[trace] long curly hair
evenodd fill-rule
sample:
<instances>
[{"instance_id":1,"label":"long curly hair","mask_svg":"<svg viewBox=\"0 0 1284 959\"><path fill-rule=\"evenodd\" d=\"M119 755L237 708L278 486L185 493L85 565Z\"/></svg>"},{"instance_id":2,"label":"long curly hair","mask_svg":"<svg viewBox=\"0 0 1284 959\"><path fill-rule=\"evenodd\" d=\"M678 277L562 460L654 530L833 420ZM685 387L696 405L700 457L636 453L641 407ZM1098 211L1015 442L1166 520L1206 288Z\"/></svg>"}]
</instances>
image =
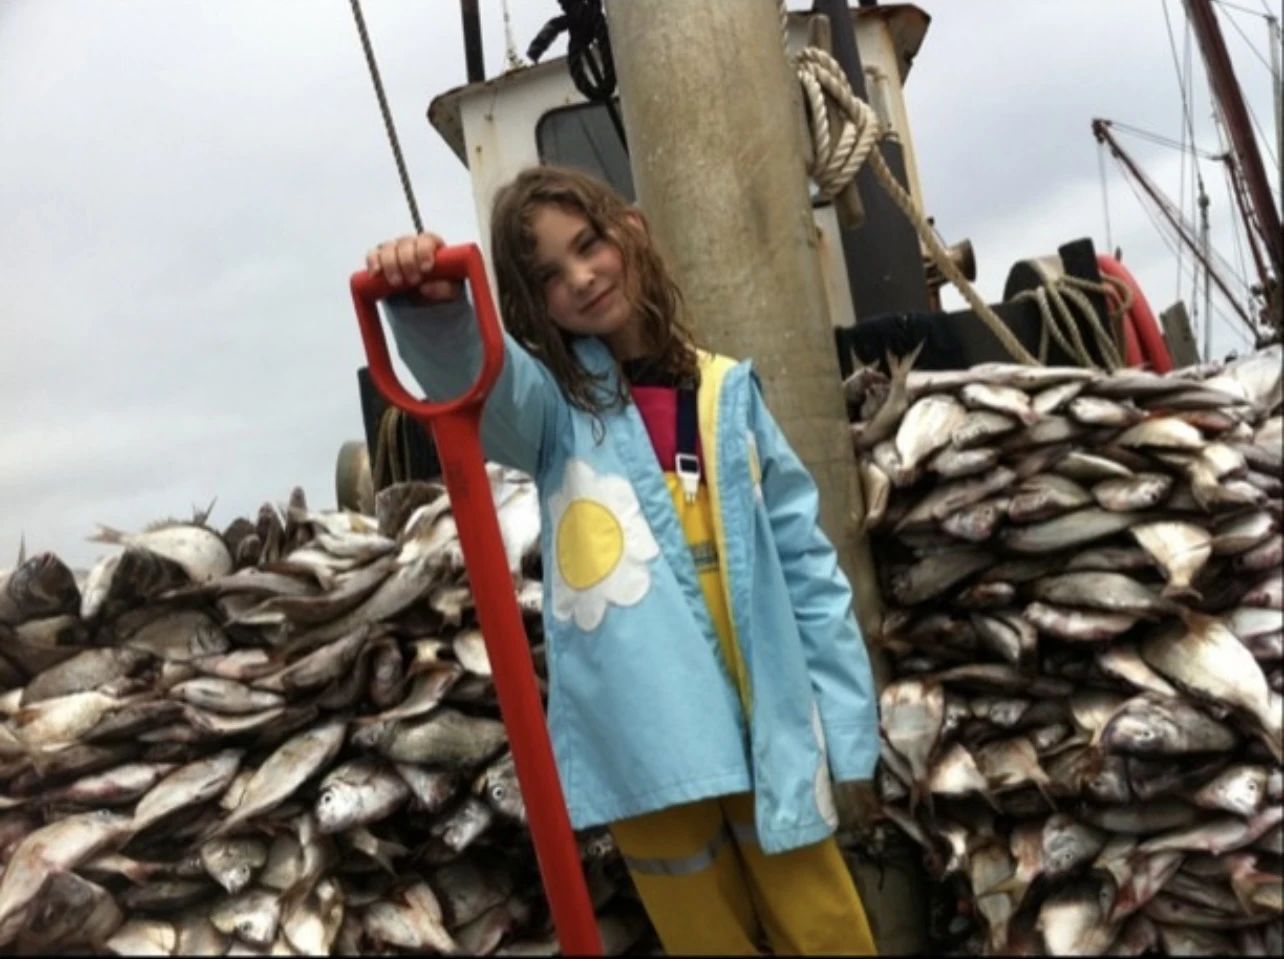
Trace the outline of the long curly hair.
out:
<instances>
[{"instance_id":1,"label":"long curly hair","mask_svg":"<svg viewBox=\"0 0 1284 959\"><path fill-rule=\"evenodd\" d=\"M541 285L537 280L532 222L539 207L550 204L585 218L596 232L621 252L626 299L639 316L650 367L681 382L698 383L698 361L694 339L686 322L682 296L648 234L639 212L608 185L580 171L550 164L525 169L495 195L491 218L491 256L496 274L500 308L507 329L529 352L549 368L572 404L595 415L628 404L628 392L620 376L613 391L606 388L604 378L586 370L570 346L576 336L559 328L548 313Z\"/></svg>"}]
</instances>

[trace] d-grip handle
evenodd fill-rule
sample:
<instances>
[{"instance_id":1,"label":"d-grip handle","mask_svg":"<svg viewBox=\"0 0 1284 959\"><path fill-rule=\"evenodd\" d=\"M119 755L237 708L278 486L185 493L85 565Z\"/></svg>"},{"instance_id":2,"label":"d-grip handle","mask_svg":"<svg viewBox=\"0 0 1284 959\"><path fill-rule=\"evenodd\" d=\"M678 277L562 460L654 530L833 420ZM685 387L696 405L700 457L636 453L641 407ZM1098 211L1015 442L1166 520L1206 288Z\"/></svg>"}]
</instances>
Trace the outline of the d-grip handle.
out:
<instances>
[{"instance_id":1,"label":"d-grip handle","mask_svg":"<svg viewBox=\"0 0 1284 959\"><path fill-rule=\"evenodd\" d=\"M378 315L377 302L396 294L383 277L363 270L351 275L350 286L372 379L379 390L390 403L420 419L431 419L471 407L480 408L502 369L504 348L502 331L486 278L484 262L479 247L470 243L443 247L438 250L433 269L423 278L466 281L471 291L482 345L482 360L480 372L470 388L456 398L442 402L430 402L419 399L404 388L393 369L386 341Z\"/></svg>"}]
</instances>

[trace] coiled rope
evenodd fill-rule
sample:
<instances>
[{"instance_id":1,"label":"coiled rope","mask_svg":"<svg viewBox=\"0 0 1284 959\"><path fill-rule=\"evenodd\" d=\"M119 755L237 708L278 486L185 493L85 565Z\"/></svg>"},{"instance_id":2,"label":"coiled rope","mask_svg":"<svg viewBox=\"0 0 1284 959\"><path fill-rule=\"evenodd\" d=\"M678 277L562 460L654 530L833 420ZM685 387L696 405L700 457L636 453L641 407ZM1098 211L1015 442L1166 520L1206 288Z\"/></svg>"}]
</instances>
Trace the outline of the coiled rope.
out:
<instances>
[{"instance_id":1,"label":"coiled rope","mask_svg":"<svg viewBox=\"0 0 1284 959\"><path fill-rule=\"evenodd\" d=\"M804 92L813 144L813 160L808 172L826 198L836 195L850 182L863 164L869 163L877 181L914 226L934 263L960 292L971 308L1014 359L1024 364L1041 365L980 296L953 262L912 196L898 182L875 147L885 135L872 108L855 95L840 64L827 52L811 45L791 56L788 51L787 9L784 0L779 0L782 50L796 72ZM832 133L825 95L840 113L838 136Z\"/></svg>"}]
</instances>

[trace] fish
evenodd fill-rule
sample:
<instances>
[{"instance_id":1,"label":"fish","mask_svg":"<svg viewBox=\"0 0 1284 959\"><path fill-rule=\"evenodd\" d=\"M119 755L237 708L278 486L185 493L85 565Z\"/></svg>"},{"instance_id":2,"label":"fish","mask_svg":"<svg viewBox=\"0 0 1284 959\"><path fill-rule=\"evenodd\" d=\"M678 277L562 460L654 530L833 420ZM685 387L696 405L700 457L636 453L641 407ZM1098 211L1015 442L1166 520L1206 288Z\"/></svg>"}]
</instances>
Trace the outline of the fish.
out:
<instances>
[{"instance_id":1,"label":"fish","mask_svg":"<svg viewBox=\"0 0 1284 959\"><path fill-rule=\"evenodd\" d=\"M1278 759L1284 756L1284 722L1277 704L1272 704L1272 695L1260 666L1240 641L1219 619L1181 608L1181 625L1169 628L1143 641L1140 648L1146 662L1180 688L1207 700L1236 707L1255 717L1262 729L1264 740Z\"/></svg>"},{"instance_id":2,"label":"fish","mask_svg":"<svg viewBox=\"0 0 1284 959\"><path fill-rule=\"evenodd\" d=\"M906 605L918 604L945 591L993 562L990 553L978 549L964 548L949 552L928 556L912 565L897 571L891 576L891 591L897 602Z\"/></svg>"},{"instance_id":3,"label":"fish","mask_svg":"<svg viewBox=\"0 0 1284 959\"><path fill-rule=\"evenodd\" d=\"M977 766L993 791L1001 791L1029 783L1034 785L1048 800L1049 805L1056 805L1048 795L1049 778L1041 766L1035 747L1027 737L1017 736L987 743L977 748L973 756Z\"/></svg>"},{"instance_id":4,"label":"fish","mask_svg":"<svg viewBox=\"0 0 1284 959\"><path fill-rule=\"evenodd\" d=\"M0 579L0 623L16 624L25 620L71 614L77 611L81 600L80 591L69 568L53 552L42 552L22 561L6 576Z\"/></svg>"},{"instance_id":5,"label":"fish","mask_svg":"<svg viewBox=\"0 0 1284 959\"><path fill-rule=\"evenodd\" d=\"M247 783L240 803L206 835L206 839L213 839L226 834L251 817L266 812L286 800L301 785L334 757L343 743L348 726L346 717L334 717L317 726L305 730L289 739L267 758Z\"/></svg>"},{"instance_id":6,"label":"fish","mask_svg":"<svg viewBox=\"0 0 1284 959\"><path fill-rule=\"evenodd\" d=\"M1191 523L1178 521L1161 521L1141 524L1131 528L1130 533L1161 569L1168 581L1162 593L1164 597L1199 596L1192 584L1212 555L1212 535L1204 528Z\"/></svg>"},{"instance_id":7,"label":"fish","mask_svg":"<svg viewBox=\"0 0 1284 959\"><path fill-rule=\"evenodd\" d=\"M489 828L496 815L489 805L477 797L468 796L449 813L436 821L430 829L431 838L445 851L439 858L444 859L452 858L466 848Z\"/></svg>"},{"instance_id":8,"label":"fish","mask_svg":"<svg viewBox=\"0 0 1284 959\"><path fill-rule=\"evenodd\" d=\"M867 530L879 529L885 516L892 486L891 478L872 460L864 460L860 463L864 504L865 508L861 526Z\"/></svg>"},{"instance_id":9,"label":"fish","mask_svg":"<svg viewBox=\"0 0 1284 959\"><path fill-rule=\"evenodd\" d=\"M228 894L235 895L245 889L253 879L256 871L265 866L268 855L268 846L263 840L248 838L219 838L203 843L199 850L200 861L204 869Z\"/></svg>"},{"instance_id":10,"label":"fish","mask_svg":"<svg viewBox=\"0 0 1284 959\"><path fill-rule=\"evenodd\" d=\"M900 457L902 469L913 470L931 454L949 441L967 415L966 409L951 396L942 394L930 394L913 402L903 417L895 435L895 448Z\"/></svg>"},{"instance_id":11,"label":"fish","mask_svg":"<svg viewBox=\"0 0 1284 959\"><path fill-rule=\"evenodd\" d=\"M1178 800L1169 800L1142 804L1109 806L1086 806L1079 812L1084 821L1108 833L1142 836L1186 826L1201 821L1205 818L1199 808Z\"/></svg>"},{"instance_id":12,"label":"fish","mask_svg":"<svg viewBox=\"0 0 1284 959\"><path fill-rule=\"evenodd\" d=\"M320 784L314 810L319 828L324 833L333 833L380 820L391 814L410 797L411 791L404 779L391 768L369 758L357 758L337 767L325 776Z\"/></svg>"},{"instance_id":13,"label":"fish","mask_svg":"<svg viewBox=\"0 0 1284 959\"><path fill-rule=\"evenodd\" d=\"M1168 851L1207 852L1217 856L1249 845L1273 827L1279 825L1284 813L1284 808L1277 806L1269 806L1249 820L1236 816L1230 816L1208 819L1194 825L1165 832L1144 841L1138 847L1139 852L1150 853Z\"/></svg>"},{"instance_id":14,"label":"fish","mask_svg":"<svg viewBox=\"0 0 1284 959\"><path fill-rule=\"evenodd\" d=\"M1085 385L1083 381L1072 381L1050 386L1041 390L1031 397L1030 406L1039 415L1056 413L1083 391Z\"/></svg>"},{"instance_id":15,"label":"fish","mask_svg":"<svg viewBox=\"0 0 1284 959\"><path fill-rule=\"evenodd\" d=\"M1131 613L1071 608L1033 601L1023 611L1024 618L1039 630L1062 639L1079 642L1098 642L1110 640L1132 628L1138 622L1139 616Z\"/></svg>"},{"instance_id":16,"label":"fish","mask_svg":"<svg viewBox=\"0 0 1284 959\"><path fill-rule=\"evenodd\" d=\"M120 545L147 550L179 565L191 580L200 583L232 572L232 557L220 535L215 531L202 525L186 523L161 523L143 532L130 534L100 524L99 532L90 537L91 541Z\"/></svg>"},{"instance_id":17,"label":"fish","mask_svg":"<svg viewBox=\"0 0 1284 959\"><path fill-rule=\"evenodd\" d=\"M1140 511L1155 507L1163 502L1173 487L1173 477L1163 474L1141 472L1125 478L1116 478L1101 480L1092 487L1091 496L1101 508L1117 512Z\"/></svg>"},{"instance_id":18,"label":"fish","mask_svg":"<svg viewBox=\"0 0 1284 959\"><path fill-rule=\"evenodd\" d=\"M1077 396L1068 403L1068 413L1075 420L1086 425L1095 426L1124 428L1133 426L1144 417L1143 412L1132 406L1101 397L1091 396Z\"/></svg>"},{"instance_id":19,"label":"fish","mask_svg":"<svg viewBox=\"0 0 1284 959\"><path fill-rule=\"evenodd\" d=\"M421 880L392 898L378 900L365 909L362 920L366 934L376 943L421 952L429 951L448 954L459 953L459 947L447 931L441 905L430 884Z\"/></svg>"},{"instance_id":20,"label":"fish","mask_svg":"<svg viewBox=\"0 0 1284 959\"><path fill-rule=\"evenodd\" d=\"M1008 515L1013 522L1023 524L1051 518L1094 502L1090 493L1074 480L1054 473L1041 473L1024 481L1014 490L1008 509Z\"/></svg>"},{"instance_id":21,"label":"fish","mask_svg":"<svg viewBox=\"0 0 1284 959\"><path fill-rule=\"evenodd\" d=\"M21 703L26 705L68 694L93 690L111 681L132 675L150 661L150 656L137 650L115 647L87 649L34 676L22 690Z\"/></svg>"},{"instance_id":22,"label":"fish","mask_svg":"<svg viewBox=\"0 0 1284 959\"><path fill-rule=\"evenodd\" d=\"M907 761L910 774L910 784L915 797L911 802L911 810L922 795L922 786L927 780L930 769L930 762L940 737L945 705L944 690L939 683L922 679L906 679L887 685L881 693L879 703L885 734L891 747Z\"/></svg>"},{"instance_id":23,"label":"fish","mask_svg":"<svg viewBox=\"0 0 1284 959\"><path fill-rule=\"evenodd\" d=\"M927 340L922 340L906 357L896 357L890 354L885 357L890 380L887 396L877 413L867 422L857 446L860 450L872 449L874 445L894 435L909 406L907 380L910 370Z\"/></svg>"},{"instance_id":24,"label":"fish","mask_svg":"<svg viewBox=\"0 0 1284 959\"><path fill-rule=\"evenodd\" d=\"M256 713L286 705L284 697L275 693L253 688L234 680L211 677L200 677L180 682L170 689L169 694L196 707L220 713L233 714Z\"/></svg>"},{"instance_id":25,"label":"fish","mask_svg":"<svg viewBox=\"0 0 1284 959\"><path fill-rule=\"evenodd\" d=\"M1096 858L1107 841L1105 832L1078 820L1066 813L1053 813L1044 823L1041 836L1043 865L1043 875L1052 878L1066 875Z\"/></svg>"},{"instance_id":26,"label":"fish","mask_svg":"<svg viewBox=\"0 0 1284 959\"><path fill-rule=\"evenodd\" d=\"M987 613L973 613L969 618L982 642L1011 665L1019 665L1029 660L1037 649L1038 634L1034 626L1015 610Z\"/></svg>"},{"instance_id":27,"label":"fish","mask_svg":"<svg viewBox=\"0 0 1284 959\"><path fill-rule=\"evenodd\" d=\"M1206 442L1201 432L1195 427L1181 419L1169 416L1158 416L1143 421L1124 431L1115 441L1120 445L1126 447L1140 447L1164 449L1200 450Z\"/></svg>"},{"instance_id":28,"label":"fish","mask_svg":"<svg viewBox=\"0 0 1284 959\"><path fill-rule=\"evenodd\" d=\"M177 768L175 763L157 762L135 762L117 766L106 772L89 774L45 793L45 801L64 802L88 805L121 805L134 801L146 793L162 779Z\"/></svg>"},{"instance_id":29,"label":"fish","mask_svg":"<svg viewBox=\"0 0 1284 959\"><path fill-rule=\"evenodd\" d=\"M1103 456L1076 449L1069 452L1054 465L1055 472L1063 476L1082 482L1089 482L1114 478L1126 478L1134 474L1130 468L1116 461Z\"/></svg>"},{"instance_id":30,"label":"fish","mask_svg":"<svg viewBox=\"0 0 1284 959\"><path fill-rule=\"evenodd\" d=\"M1213 719L1183 699L1162 697L1152 693L1142 693L1119 706L1102 730L1101 742L1107 749L1145 756L1214 752L1231 748L1237 741L1236 734L1226 725Z\"/></svg>"},{"instance_id":31,"label":"fish","mask_svg":"<svg viewBox=\"0 0 1284 959\"><path fill-rule=\"evenodd\" d=\"M1269 773L1266 767L1252 764L1238 763L1227 768L1191 793L1191 802L1206 809L1230 812L1249 820L1261 811L1267 799L1267 782Z\"/></svg>"},{"instance_id":32,"label":"fish","mask_svg":"<svg viewBox=\"0 0 1284 959\"><path fill-rule=\"evenodd\" d=\"M282 900L275 891L254 887L220 901L210 910L209 919L217 930L227 936L234 936L252 945L268 946L275 940L281 917Z\"/></svg>"},{"instance_id":33,"label":"fish","mask_svg":"<svg viewBox=\"0 0 1284 959\"><path fill-rule=\"evenodd\" d=\"M963 796L976 792L992 802L989 793L989 783L978 767L972 754L959 743L953 743L932 764L925 784L927 793L949 796Z\"/></svg>"},{"instance_id":34,"label":"fish","mask_svg":"<svg viewBox=\"0 0 1284 959\"><path fill-rule=\"evenodd\" d=\"M1015 473L1004 467L999 467L981 477L962 479L937 487L904 516L893 528L895 532L914 527L920 527L945 520L962 510L980 502L995 493L1002 491L1015 480Z\"/></svg>"},{"instance_id":35,"label":"fish","mask_svg":"<svg viewBox=\"0 0 1284 959\"><path fill-rule=\"evenodd\" d=\"M141 798L134 810L131 826L135 832L139 832L179 809L200 804L217 797L228 787L239 768L244 751L239 749L226 749L187 764L164 777Z\"/></svg>"},{"instance_id":36,"label":"fish","mask_svg":"<svg viewBox=\"0 0 1284 959\"><path fill-rule=\"evenodd\" d=\"M1073 572L1037 580L1032 586L1031 593L1038 599L1052 603L1151 618L1173 612L1176 606L1136 580L1123 574L1104 572Z\"/></svg>"},{"instance_id":37,"label":"fish","mask_svg":"<svg viewBox=\"0 0 1284 959\"><path fill-rule=\"evenodd\" d=\"M1012 876L1015 867L1006 845L996 840L979 843L972 851L968 864L969 879L974 889L987 889ZM991 892L984 895L977 895L976 908L986 919L989 930L987 942L989 951L1000 954L1008 943L1008 926L1015 911L1010 896L1004 892Z\"/></svg>"},{"instance_id":38,"label":"fish","mask_svg":"<svg viewBox=\"0 0 1284 959\"><path fill-rule=\"evenodd\" d=\"M1005 548L1020 553L1044 553L1075 547L1122 531L1142 521L1142 515L1130 512L1113 512L1094 507L1085 507L1042 522L1008 528L1000 531L998 539Z\"/></svg>"},{"instance_id":39,"label":"fish","mask_svg":"<svg viewBox=\"0 0 1284 959\"><path fill-rule=\"evenodd\" d=\"M444 705L425 718L402 722L377 723L359 728L354 735L353 743L362 748L374 749L395 762L406 763L424 762L451 768L471 766L481 762L498 752L506 740L503 724L499 721L467 716Z\"/></svg>"},{"instance_id":40,"label":"fish","mask_svg":"<svg viewBox=\"0 0 1284 959\"><path fill-rule=\"evenodd\" d=\"M513 757L511 752L503 755L487 766L474 782L472 791L483 798L495 812L508 819L526 824L527 816Z\"/></svg>"},{"instance_id":41,"label":"fish","mask_svg":"<svg viewBox=\"0 0 1284 959\"><path fill-rule=\"evenodd\" d=\"M983 473L997 465L1001 452L996 448L988 446L976 446L964 449L951 444L941 449L928 460L927 469L946 479L956 479ZM871 459L870 465L877 468Z\"/></svg>"},{"instance_id":42,"label":"fish","mask_svg":"<svg viewBox=\"0 0 1284 959\"><path fill-rule=\"evenodd\" d=\"M1178 697L1178 691L1147 665L1141 656L1136 644L1131 642L1117 642L1097 653L1096 662L1102 672L1128 683L1139 691L1149 691L1164 697Z\"/></svg>"},{"instance_id":43,"label":"fish","mask_svg":"<svg viewBox=\"0 0 1284 959\"><path fill-rule=\"evenodd\" d=\"M1009 386L977 382L964 385L958 394L965 407L974 410L980 409L993 411L1010 417L1028 426L1033 424L1041 418L1041 414L1035 412L1032 407L1030 397L1022 390Z\"/></svg>"},{"instance_id":44,"label":"fish","mask_svg":"<svg viewBox=\"0 0 1284 959\"><path fill-rule=\"evenodd\" d=\"M64 817L27 835L17 846L10 856L0 883L0 946L11 942L17 933L8 920L35 900L51 876L70 871L110 845L128 835L130 828L130 817L101 810Z\"/></svg>"},{"instance_id":45,"label":"fish","mask_svg":"<svg viewBox=\"0 0 1284 959\"><path fill-rule=\"evenodd\" d=\"M127 956L168 956L173 955L178 944L178 935L173 923L156 919L128 919L104 942L104 949L113 954Z\"/></svg>"},{"instance_id":46,"label":"fish","mask_svg":"<svg viewBox=\"0 0 1284 959\"><path fill-rule=\"evenodd\" d=\"M1052 892L1039 908L1037 926L1051 955L1066 956L1092 956L1106 954L1119 931L1118 925L1107 921L1113 899L1100 884L1090 879L1080 879Z\"/></svg>"}]
</instances>

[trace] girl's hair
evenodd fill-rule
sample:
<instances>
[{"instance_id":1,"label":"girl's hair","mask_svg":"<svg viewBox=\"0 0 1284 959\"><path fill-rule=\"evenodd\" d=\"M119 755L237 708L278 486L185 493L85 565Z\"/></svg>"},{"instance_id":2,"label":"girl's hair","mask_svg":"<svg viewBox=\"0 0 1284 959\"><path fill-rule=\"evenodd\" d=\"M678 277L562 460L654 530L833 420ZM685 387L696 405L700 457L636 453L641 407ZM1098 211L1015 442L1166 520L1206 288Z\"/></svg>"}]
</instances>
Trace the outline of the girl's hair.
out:
<instances>
[{"instance_id":1,"label":"girl's hair","mask_svg":"<svg viewBox=\"0 0 1284 959\"><path fill-rule=\"evenodd\" d=\"M626 299L639 315L651 368L674 376L679 382L698 382L697 356L693 337L683 318L684 309L681 294L641 222L640 214L609 186L591 176L569 168L545 165L525 169L496 194L491 217L491 254L496 273L501 311L508 331L551 370L572 404L594 414L626 405L628 396L622 381L613 395L605 393L600 378L586 370L570 346L575 336L557 326L547 312L543 290L537 280L532 222L540 206L550 204L585 218L600 236L622 252Z\"/></svg>"}]
</instances>

